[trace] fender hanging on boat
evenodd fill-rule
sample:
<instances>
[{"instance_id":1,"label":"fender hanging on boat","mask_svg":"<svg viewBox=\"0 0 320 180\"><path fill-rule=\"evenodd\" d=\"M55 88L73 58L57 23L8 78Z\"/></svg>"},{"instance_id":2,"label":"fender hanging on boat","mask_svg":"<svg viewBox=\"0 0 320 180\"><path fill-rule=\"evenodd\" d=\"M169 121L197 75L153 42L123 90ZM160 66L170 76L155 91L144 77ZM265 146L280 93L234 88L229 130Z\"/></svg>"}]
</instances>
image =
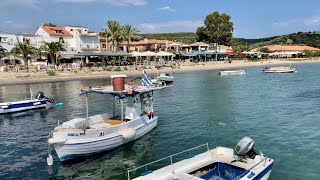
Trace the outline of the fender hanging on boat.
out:
<instances>
[{"instance_id":1,"label":"fender hanging on boat","mask_svg":"<svg viewBox=\"0 0 320 180\"><path fill-rule=\"evenodd\" d=\"M132 128L127 128L129 129L122 130L119 134L125 139L129 139L133 138L136 134L136 130Z\"/></svg>"}]
</instances>

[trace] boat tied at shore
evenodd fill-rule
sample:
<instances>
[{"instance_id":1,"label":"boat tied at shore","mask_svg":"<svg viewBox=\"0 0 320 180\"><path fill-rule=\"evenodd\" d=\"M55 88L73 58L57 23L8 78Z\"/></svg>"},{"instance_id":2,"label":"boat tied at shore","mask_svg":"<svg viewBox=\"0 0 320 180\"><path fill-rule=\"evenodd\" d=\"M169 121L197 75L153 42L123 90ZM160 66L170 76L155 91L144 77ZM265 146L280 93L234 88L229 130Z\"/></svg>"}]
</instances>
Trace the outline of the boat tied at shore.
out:
<instances>
[{"instance_id":1,"label":"boat tied at shore","mask_svg":"<svg viewBox=\"0 0 320 180\"><path fill-rule=\"evenodd\" d=\"M143 136L157 126L158 118L154 113L153 104L153 91L164 89L166 87L158 87L152 86L150 81L144 74L142 80L143 86L136 85L127 82L127 75L113 75L111 77L112 85L108 86L81 88L81 95L85 96L86 100L86 117L73 119L60 124L51 131L48 139L49 147L49 155L47 159L48 165L52 165L53 161L51 153L51 146L53 146L60 160L63 161L79 157L86 156L110 150L137 139ZM93 93L96 94L108 95L112 97L112 102L113 107L111 112L89 116L88 107L88 95Z\"/></svg>"},{"instance_id":2,"label":"boat tied at shore","mask_svg":"<svg viewBox=\"0 0 320 180\"><path fill-rule=\"evenodd\" d=\"M233 179L242 180L247 180L260 179L267 180L271 173L274 160L265 156L261 152L257 153L253 148L255 143L250 137L244 137L239 141L234 150L229 148L222 147L218 147L211 150L209 148L208 143L183 151L158 160L139 167L134 168L127 171L128 180L131 180L130 173L142 172L138 170L143 169L147 170L133 180L211 180L215 179L220 180L229 180ZM184 153L189 153L202 147L206 147L206 152L194 156L190 156L186 159L173 163L173 158ZM166 161L171 162L169 165L153 171L147 168L161 161Z\"/></svg>"},{"instance_id":3,"label":"boat tied at shore","mask_svg":"<svg viewBox=\"0 0 320 180\"><path fill-rule=\"evenodd\" d=\"M47 102L53 103L55 101L51 98L49 98L45 96L43 92L38 92L34 99L31 89L30 90L30 98L26 98L25 100L15 101L0 103L0 114L12 113L17 112L24 111L28 110L41 108L45 108L47 104Z\"/></svg>"},{"instance_id":4,"label":"boat tied at shore","mask_svg":"<svg viewBox=\"0 0 320 180\"><path fill-rule=\"evenodd\" d=\"M297 72L296 69L296 68L289 66L291 67L280 66L282 67L277 67L265 68L263 71L263 72L268 73L293 73Z\"/></svg>"},{"instance_id":5,"label":"boat tied at shore","mask_svg":"<svg viewBox=\"0 0 320 180\"><path fill-rule=\"evenodd\" d=\"M241 70L228 70L226 71L222 70L218 73L222 76L226 76L239 75L245 75L245 71L240 69Z\"/></svg>"}]
</instances>

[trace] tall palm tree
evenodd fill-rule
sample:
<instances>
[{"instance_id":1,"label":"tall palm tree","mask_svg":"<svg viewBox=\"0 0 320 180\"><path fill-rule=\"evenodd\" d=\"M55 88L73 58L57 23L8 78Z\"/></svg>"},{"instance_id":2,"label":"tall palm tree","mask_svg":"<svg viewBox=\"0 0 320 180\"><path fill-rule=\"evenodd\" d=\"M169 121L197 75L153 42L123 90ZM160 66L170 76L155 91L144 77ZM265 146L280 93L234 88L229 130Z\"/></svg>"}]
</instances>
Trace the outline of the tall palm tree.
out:
<instances>
[{"instance_id":1,"label":"tall palm tree","mask_svg":"<svg viewBox=\"0 0 320 180\"><path fill-rule=\"evenodd\" d=\"M110 20L108 21L107 22L107 31L110 37L111 37L112 43L112 51L115 51L117 48L116 44L116 40L120 38L118 37L121 37L121 26L119 22L114 20Z\"/></svg>"},{"instance_id":2,"label":"tall palm tree","mask_svg":"<svg viewBox=\"0 0 320 180\"><path fill-rule=\"evenodd\" d=\"M130 45L130 41L132 41L132 39L137 38L138 38L137 32L138 34L139 32L135 27L134 29L131 25L127 24L123 26L122 25L121 34L122 38L126 41L127 41L127 50L128 48L127 52L131 51L130 50L129 45Z\"/></svg>"},{"instance_id":3,"label":"tall palm tree","mask_svg":"<svg viewBox=\"0 0 320 180\"><path fill-rule=\"evenodd\" d=\"M27 68L27 72L29 72L28 59L29 55L32 55L36 53L36 48L32 46L25 42L18 42L18 43L15 48L14 47L11 51L11 53L18 54L19 54L23 56L24 63Z\"/></svg>"},{"instance_id":4,"label":"tall palm tree","mask_svg":"<svg viewBox=\"0 0 320 180\"><path fill-rule=\"evenodd\" d=\"M56 52L57 53L62 51L66 51L65 50L62 44L58 42L45 42L44 48L43 46L42 48L44 49L49 53L51 61L51 63L56 64L57 64Z\"/></svg>"},{"instance_id":5,"label":"tall palm tree","mask_svg":"<svg viewBox=\"0 0 320 180\"><path fill-rule=\"evenodd\" d=\"M0 58L6 57L5 56L7 52L7 50L0 45Z\"/></svg>"}]
</instances>

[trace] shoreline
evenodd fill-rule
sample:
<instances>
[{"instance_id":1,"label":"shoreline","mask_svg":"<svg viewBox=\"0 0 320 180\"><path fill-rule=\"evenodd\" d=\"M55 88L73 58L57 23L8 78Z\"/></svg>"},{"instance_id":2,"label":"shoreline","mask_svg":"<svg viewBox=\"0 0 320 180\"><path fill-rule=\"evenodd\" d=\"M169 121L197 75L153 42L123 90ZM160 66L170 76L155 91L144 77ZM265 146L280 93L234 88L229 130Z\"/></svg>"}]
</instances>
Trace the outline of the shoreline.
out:
<instances>
[{"instance_id":1,"label":"shoreline","mask_svg":"<svg viewBox=\"0 0 320 180\"><path fill-rule=\"evenodd\" d=\"M142 74L141 70L129 69L131 70L119 71L92 71L90 70L78 72L57 72L57 76L47 76L46 72L32 73L4 72L0 72L0 85L11 85L28 84L41 83L60 82L73 81L75 80L108 78L112 75L124 74L129 77L133 77L138 76ZM179 66L175 69L175 73L180 73L201 71L230 69L252 67L266 67L278 65L299 64L316 63L320 63L320 60L312 60L307 60L268 60L253 62L247 62L243 60L233 60L231 64L222 62L200 62L195 64L189 65ZM156 69L146 69L146 72L150 75L156 75ZM165 69L160 72L170 72L169 68Z\"/></svg>"}]
</instances>

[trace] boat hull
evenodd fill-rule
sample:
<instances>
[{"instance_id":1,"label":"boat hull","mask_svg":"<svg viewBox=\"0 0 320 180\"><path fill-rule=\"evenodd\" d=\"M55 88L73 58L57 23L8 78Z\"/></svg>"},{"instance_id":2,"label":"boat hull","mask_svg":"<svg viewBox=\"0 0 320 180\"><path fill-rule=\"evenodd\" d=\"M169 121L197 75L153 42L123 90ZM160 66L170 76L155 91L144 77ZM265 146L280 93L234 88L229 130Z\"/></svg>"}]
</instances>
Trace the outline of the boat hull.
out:
<instances>
[{"instance_id":1,"label":"boat hull","mask_svg":"<svg viewBox=\"0 0 320 180\"><path fill-rule=\"evenodd\" d=\"M294 70L264 70L265 73L293 73L296 71Z\"/></svg>"},{"instance_id":2,"label":"boat hull","mask_svg":"<svg viewBox=\"0 0 320 180\"><path fill-rule=\"evenodd\" d=\"M24 101L20 101L8 103L1 103L0 106L0 114L12 113L16 112L23 111L40 108L45 108L46 106L46 100L26 100Z\"/></svg>"},{"instance_id":3,"label":"boat hull","mask_svg":"<svg viewBox=\"0 0 320 180\"><path fill-rule=\"evenodd\" d=\"M141 137L146 134L157 126L157 122L158 118L154 116L153 120L148 123L135 127L136 132L135 136L129 139L122 138L124 137L118 133L113 133L112 135L106 136L104 137L106 138L91 138L86 141L79 143L71 143L67 141L63 143L59 143L55 144L54 145L55 150L60 160L60 161L64 161L85 156L88 156L111 150L125 144L135 140Z\"/></svg>"},{"instance_id":4,"label":"boat hull","mask_svg":"<svg viewBox=\"0 0 320 180\"><path fill-rule=\"evenodd\" d=\"M240 75L245 75L245 74L244 70L238 70L236 71L222 71L219 73L221 76L225 76Z\"/></svg>"}]
</instances>

